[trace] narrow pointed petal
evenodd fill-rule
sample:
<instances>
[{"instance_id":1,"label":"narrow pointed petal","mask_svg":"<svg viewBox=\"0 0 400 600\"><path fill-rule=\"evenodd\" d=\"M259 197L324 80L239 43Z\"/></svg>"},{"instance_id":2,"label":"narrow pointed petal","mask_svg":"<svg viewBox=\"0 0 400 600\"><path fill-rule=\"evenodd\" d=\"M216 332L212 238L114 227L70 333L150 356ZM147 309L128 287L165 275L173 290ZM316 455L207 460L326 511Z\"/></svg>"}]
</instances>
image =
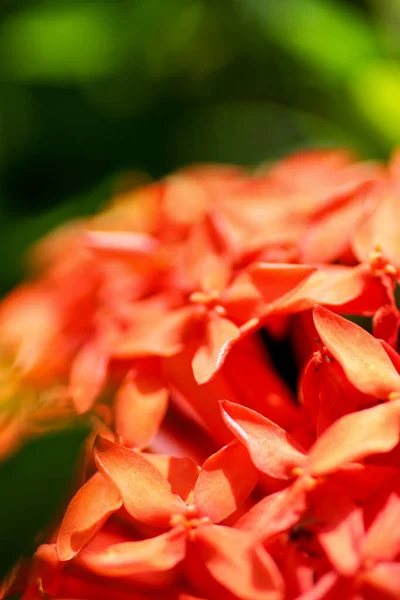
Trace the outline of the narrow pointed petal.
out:
<instances>
[{"instance_id":1,"label":"narrow pointed petal","mask_svg":"<svg viewBox=\"0 0 400 600\"><path fill-rule=\"evenodd\" d=\"M125 445L129 447L143 448L148 446L157 432L166 412L168 404L169 391L155 374L139 371L135 377L129 373L117 393L115 401L115 430Z\"/></svg>"},{"instance_id":2,"label":"narrow pointed petal","mask_svg":"<svg viewBox=\"0 0 400 600\"><path fill-rule=\"evenodd\" d=\"M378 340L360 327L320 306L315 306L314 311L314 320L318 333L322 340L334 357L341 365L350 382L363 393L379 398L386 399L391 392L400 391L400 377Z\"/></svg>"},{"instance_id":3,"label":"narrow pointed petal","mask_svg":"<svg viewBox=\"0 0 400 600\"><path fill-rule=\"evenodd\" d=\"M116 487L110 482L105 479L101 473L95 473L79 490L70 502L58 532L56 548L59 560L64 561L72 559L90 540L101 528L107 519L122 506L122 499Z\"/></svg>"},{"instance_id":4,"label":"narrow pointed petal","mask_svg":"<svg viewBox=\"0 0 400 600\"><path fill-rule=\"evenodd\" d=\"M172 356L178 353L184 346L184 342L188 331L192 326L196 326L196 315L193 306L185 307L181 309L173 310L164 305L157 306L150 301L143 301L135 304L133 311L132 321L129 328L115 340L112 346L112 355L116 358L125 359L158 356Z\"/></svg>"},{"instance_id":5,"label":"narrow pointed petal","mask_svg":"<svg viewBox=\"0 0 400 600\"><path fill-rule=\"evenodd\" d=\"M362 510L343 489L330 482L316 487L313 493L314 514L318 523L317 536L329 559L336 572L344 576L353 576L360 566L361 558L361 542L364 536L363 515Z\"/></svg>"},{"instance_id":6,"label":"narrow pointed petal","mask_svg":"<svg viewBox=\"0 0 400 600\"><path fill-rule=\"evenodd\" d=\"M222 415L226 424L234 434L247 448L254 465L262 472L272 477L285 480L293 477L293 468L303 466L306 461L306 457L295 441L287 432L265 417L243 406L223 400L221 404Z\"/></svg>"},{"instance_id":7,"label":"narrow pointed petal","mask_svg":"<svg viewBox=\"0 0 400 600\"><path fill-rule=\"evenodd\" d=\"M219 522L223 520L236 510L247 498L257 483L259 475L252 463L247 450L241 443L235 440L208 458L202 466L194 491L193 502L201 514L208 517L214 522Z\"/></svg>"},{"instance_id":8,"label":"narrow pointed petal","mask_svg":"<svg viewBox=\"0 0 400 600\"><path fill-rule=\"evenodd\" d=\"M144 540L114 544L101 551L87 551L82 553L78 561L88 569L100 575L107 577L127 577L134 578L135 574L142 573L155 573L171 569L184 559L186 551L186 543L187 535L184 527L177 527L161 535Z\"/></svg>"},{"instance_id":9,"label":"narrow pointed petal","mask_svg":"<svg viewBox=\"0 0 400 600\"><path fill-rule=\"evenodd\" d=\"M400 245L398 233L398 225L400 218L400 204L398 201L398 192L394 187L387 185L386 187L382 187L375 192L375 198L379 198L379 202L373 212L367 213L360 223L355 233L353 241L353 250L360 261L368 260L369 254L378 246L382 249L384 255L397 267L400 253Z\"/></svg>"},{"instance_id":10,"label":"narrow pointed petal","mask_svg":"<svg viewBox=\"0 0 400 600\"><path fill-rule=\"evenodd\" d=\"M231 264L223 250L223 244L220 243L219 234L215 235L215 231L208 219L203 220L193 227L184 245L181 260L181 264L178 265L180 282L185 284L190 290L197 289L204 291L222 291L225 287L230 277L231 271Z\"/></svg>"},{"instance_id":11,"label":"narrow pointed petal","mask_svg":"<svg viewBox=\"0 0 400 600\"><path fill-rule=\"evenodd\" d=\"M400 597L400 564L393 562L383 562L364 572L360 578L360 585L362 597L370 600L398 600Z\"/></svg>"},{"instance_id":12,"label":"narrow pointed petal","mask_svg":"<svg viewBox=\"0 0 400 600\"><path fill-rule=\"evenodd\" d=\"M162 253L160 241L147 234L129 231L89 231L85 235L83 239L85 246L101 257L115 259L122 259L129 260L130 264L134 265L136 271L145 271L158 266L162 266L165 262L165 258Z\"/></svg>"},{"instance_id":13,"label":"narrow pointed petal","mask_svg":"<svg viewBox=\"0 0 400 600\"><path fill-rule=\"evenodd\" d=\"M309 472L316 476L334 472L342 465L351 462L360 460L368 456L379 453L386 453L393 449L400 441L400 400L397 400L345 415L330 426L321 436L312 447L309 453Z\"/></svg>"},{"instance_id":14,"label":"narrow pointed petal","mask_svg":"<svg viewBox=\"0 0 400 600\"><path fill-rule=\"evenodd\" d=\"M103 438L97 438L94 449L94 457L99 470L116 485L122 497L124 506L128 513L134 518L145 523L156 526L168 526L172 515L185 513L187 508L184 502L177 496L172 493L169 483L162 476L158 469L151 464L145 457L138 452L113 443Z\"/></svg>"},{"instance_id":15,"label":"narrow pointed petal","mask_svg":"<svg viewBox=\"0 0 400 600\"><path fill-rule=\"evenodd\" d=\"M300 245L302 263L326 263L333 262L342 256L348 246L355 228L359 221L367 193L370 189L372 183L366 182L357 190L352 189L339 196L333 204L326 208L321 210L312 221Z\"/></svg>"},{"instance_id":16,"label":"narrow pointed petal","mask_svg":"<svg viewBox=\"0 0 400 600\"><path fill-rule=\"evenodd\" d=\"M247 531L252 534L254 539L265 541L280 533L287 531L297 523L307 508L307 502L308 490L304 480L299 479L291 486L267 496L255 505L239 519L235 526L236 528Z\"/></svg>"},{"instance_id":17,"label":"narrow pointed petal","mask_svg":"<svg viewBox=\"0 0 400 600\"><path fill-rule=\"evenodd\" d=\"M379 561L386 561L394 560L400 552L400 531L398 525L400 518L400 484L397 476L375 493L368 505L365 506L365 511L368 516L372 515L373 521L368 529L366 537L363 544L363 554L366 558L370 558Z\"/></svg>"},{"instance_id":18,"label":"narrow pointed petal","mask_svg":"<svg viewBox=\"0 0 400 600\"><path fill-rule=\"evenodd\" d=\"M280 311L293 313L312 308L315 303L327 305L342 305L347 303L361 295L365 286L365 279L364 272L357 268L350 267L328 266L329 267L319 269L311 274L309 278L292 294L282 299L276 306Z\"/></svg>"},{"instance_id":19,"label":"narrow pointed petal","mask_svg":"<svg viewBox=\"0 0 400 600\"><path fill-rule=\"evenodd\" d=\"M76 409L79 414L86 412L91 408L104 386L106 381L108 364L108 357L97 344L93 343L84 346L76 357L72 365L71 370L69 388L69 394L72 399Z\"/></svg>"},{"instance_id":20,"label":"narrow pointed petal","mask_svg":"<svg viewBox=\"0 0 400 600\"><path fill-rule=\"evenodd\" d=\"M344 580L336 573L333 571L328 571L315 583L313 587L296 598L296 600L339 600L355 600L352 590L352 583L348 579ZM342 584L345 580L346 584Z\"/></svg>"},{"instance_id":21,"label":"narrow pointed petal","mask_svg":"<svg viewBox=\"0 0 400 600\"><path fill-rule=\"evenodd\" d=\"M265 304L271 304L290 293L295 292L298 287L312 274L315 269L314 267L305 265L265 263L256 263L249 268L249 272L251 279L257 290L261 294Z\"/></svg>"},{"instance_id":22,"label":"narrow pointed petal","mask_svg":"<svg viewBox=\"0 0 400 600\"><path fill-rule=\"evenodd\" d=\"M383 303L386 296L382 288L381 281L371 274L367 265L362 264L355 267L348 267L333 265L328 265L317 270L300 286L298 290L279 301L275 302L275 310L291 314L310 309L316 304L328 306L341 306L344 313L352 314L373 315Z\"/></svg>"},{"instance_id":23,"label":"narrow pointed petal","mask_svg":"<svg viewBox=\"0 0 400 600\"><path fill-rule=\"evenodd\" d=\"M397 372L400 373L400 356L392 346L388 344L389 343L384 340L381 339L379 340L383 348L389 357Z\"/></svg>"},{"instance_id":24,"label":"narrow pointed petal","mask_svg":"<svg viewBox=\"0 0 400 600\"><path fill-rule=\"evenodd\" d=\"M147 453L142 453L160 472L170 485L172 493L181 497L184 501L189 503L191 497L201 468L197 466L194 461L186 457L179 457L166 455Z\"/></svg>"},{"instance_id":25,"label":"narrow pointed petal","mask_svg":"<svg viewBox=\"0 0 400 600\"><path fill-rule=\"evenodd\" d=\"M282 600L283 583L279 572L274 562L262 546L252 546L250 537L246 532L220 526L212 525L199 528L196 532L194 540L195 547L201 556L208 571L219 583L241 600Z\"/></svg>"},{"instance_id":26,"label":"narrow pointed petal","mask_svg":"<svg viewBox=\"0 0 400 600\"><path fill-rule=\"evenodd\" d=\"M203 256L203 271L200 280L200 286L202 290L214 290L218 292L222 292L228 283L231 272L231 267L226 257L211 252L208 256Z\"/></svg>"},{"instance_id":27,"label":"narrow pointed petal","mask_svg":"<svg viewBox=\"0 0 400 600\"><path fill-rule=\"evenodd\" d=\"M386 341L391 347L396 348L400 325L400 314L394 302L391 302L380 307L373 317L373 333L375 337Z\"/></svg>"},{"instance_id":28,"label":"narrow pointed petal","mask_svg":"<svg viewBox=\"0 0 400 600\"><path fill-rule=\"evenodd\" d=\"M192 366L195 379L200 384L207 383L221 367L230 349L234 343L240 336L240 332L237 326L227 319L216 315L211 315L206 324L203 341L193 357Z\"/></svg>"},{"instance_id":29,"label":"narrow pointed petal","mask_svg":"<svg viewBox=\"0 0 400 600\"><path fill-rule=\"evenodd\" d=\"M237 322L244 323L251 318L256 317L261 314L262 309L264 305L264 301L261 293L254 284L248 271L241 271L229 286L222 292L221 297L224 306L231 317Z\"/></svg>"}]
</instances>

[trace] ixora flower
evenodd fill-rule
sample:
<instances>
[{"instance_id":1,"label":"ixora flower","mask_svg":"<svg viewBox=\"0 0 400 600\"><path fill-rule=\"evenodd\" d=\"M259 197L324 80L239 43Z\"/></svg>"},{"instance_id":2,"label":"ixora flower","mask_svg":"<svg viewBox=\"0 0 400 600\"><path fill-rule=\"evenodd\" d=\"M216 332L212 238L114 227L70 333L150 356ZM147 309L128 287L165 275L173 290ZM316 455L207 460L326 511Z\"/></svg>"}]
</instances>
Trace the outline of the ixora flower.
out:
<instances>
[{"instance_id":1,"label":"ixora flower","mask_svg":"<svg viewBox=\"0 0 400 600\"><path fill-rule=\"evenodd\" d=\"M32 557L23 557L0 586L0 599L18 593L24 600L53 599L98 600L394 600L400 598L400 378L398 286L400 282L400 238L397 231L400 206L398 154L388 166L360 162L345 151L311 151L294 155L251 174L235 167L202 166L185 169L157 183L122 192L101 213L58 229L32 252L34 276L0 304L0 457L13 451L24 439L83 417L93 423L72 496L60 521L39 534L41 543Z\"/></svg>"}]
</instances>

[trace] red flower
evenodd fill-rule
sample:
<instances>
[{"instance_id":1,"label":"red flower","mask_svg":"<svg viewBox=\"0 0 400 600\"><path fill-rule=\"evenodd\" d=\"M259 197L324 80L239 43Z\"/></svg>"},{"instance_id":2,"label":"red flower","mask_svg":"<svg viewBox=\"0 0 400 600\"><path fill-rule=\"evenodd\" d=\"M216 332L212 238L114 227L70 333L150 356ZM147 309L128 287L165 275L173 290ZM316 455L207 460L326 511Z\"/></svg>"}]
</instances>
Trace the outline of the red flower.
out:
<instances>
[{"instance_id":1,"label":"red flower","mask_svg":"<svg viewBox=\"0 0 400 600\"><path fill-rule=\"evenodd\" d=\"M34 251L35 279L11 294L1 305L0 455L12 451L22 438L64 423L71 415L90 414L94 426L85 445L84 467L78 474L82 484L70 502L58 528L39 547L31 563L16 567L0 588L0 597L19 591L25 600L42 598L156 600L390 600L400 597L399 475L400 463L400 363L398 336L400 321L396 295L399 280L398 203L398 158L388 168L372 163L358 163L345 151L300 152L254 175L231 167L202 166L184 170L154 184L118 193L113 203L99 214L58 231Z\"/></svg>"}]
</instances>

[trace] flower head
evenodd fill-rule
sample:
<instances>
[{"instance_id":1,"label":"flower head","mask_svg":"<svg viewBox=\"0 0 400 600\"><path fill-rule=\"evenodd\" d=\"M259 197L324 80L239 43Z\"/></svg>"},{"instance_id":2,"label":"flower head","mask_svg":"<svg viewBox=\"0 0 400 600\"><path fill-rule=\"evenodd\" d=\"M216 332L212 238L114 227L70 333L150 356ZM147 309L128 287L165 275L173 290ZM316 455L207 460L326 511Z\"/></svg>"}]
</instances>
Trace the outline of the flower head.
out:
<instances>
[{"instance_id":1,"label":"flower head","mask_svg":"<svg viewBox=\"0 0 400 600\"><path fill-rule=\"evenodd\" d=\"M400 597L399 475L400 465L400 360L398 338L400 322L396 293L399 281L398 190L398 157L387 167L373 163L359 163L345 151L301 152L253 174L231 167L208 166L185 169L157 183L121 193L99 214L62 229L40 244L33 255L36 276L8 296L0 307L0 455L12 451L24 438L88 414L93 424L75 491L57 527L42 534L45 541L25 568L16 567L0 588L0 598L19 590L24 600L41 598L199 600L386 600Z\"/></svg>"}]
</instances>

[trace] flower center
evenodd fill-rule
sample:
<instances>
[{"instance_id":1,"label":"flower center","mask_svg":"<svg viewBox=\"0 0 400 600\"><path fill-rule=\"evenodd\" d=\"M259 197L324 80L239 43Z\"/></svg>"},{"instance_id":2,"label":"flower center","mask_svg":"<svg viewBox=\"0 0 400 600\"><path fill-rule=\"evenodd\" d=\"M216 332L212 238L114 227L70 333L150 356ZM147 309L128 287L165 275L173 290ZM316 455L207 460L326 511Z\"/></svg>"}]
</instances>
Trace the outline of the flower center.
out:
<instances>
[{"instance_id":1,"label":"flower center","mask_svg":"<svg viewBox=\"0 0 400 600\"><path fill-rule=\"evenodd\" d=\"M226 316L226 310L220 303L220 296L217 291L213 290L214 291L205 292L201 291L193 292L189 297L189 302L200 305L209 310L213 310L221 316Z\"/></svg>"},{"instance_id":2,"label":"flower center","mask_svg":"<svg viewBox=\"0 0 400 600\"><path fill-rule=\"evenodd\" d=\"M204 516L200 516L197 509L194 505L189 505L188 510L186 514L177 514L172 516L170 520L170 527L182 526L186 529L188 536L191 537L196 529L201 526L211 524L209 517Z\"/></svg>"},{"instance_id":3,"label":"flower center","mask_svg":"<svg viewBox=\"0 0 400 600\"><path fill-rule=\"evenodd\" d=\"M368 259L368 263L371 270L375 275L386 274L392 277L398 276L397 270L384 255L380 246L376 245L374 250L369 254Z\"/></svg>"}]
</instances>

